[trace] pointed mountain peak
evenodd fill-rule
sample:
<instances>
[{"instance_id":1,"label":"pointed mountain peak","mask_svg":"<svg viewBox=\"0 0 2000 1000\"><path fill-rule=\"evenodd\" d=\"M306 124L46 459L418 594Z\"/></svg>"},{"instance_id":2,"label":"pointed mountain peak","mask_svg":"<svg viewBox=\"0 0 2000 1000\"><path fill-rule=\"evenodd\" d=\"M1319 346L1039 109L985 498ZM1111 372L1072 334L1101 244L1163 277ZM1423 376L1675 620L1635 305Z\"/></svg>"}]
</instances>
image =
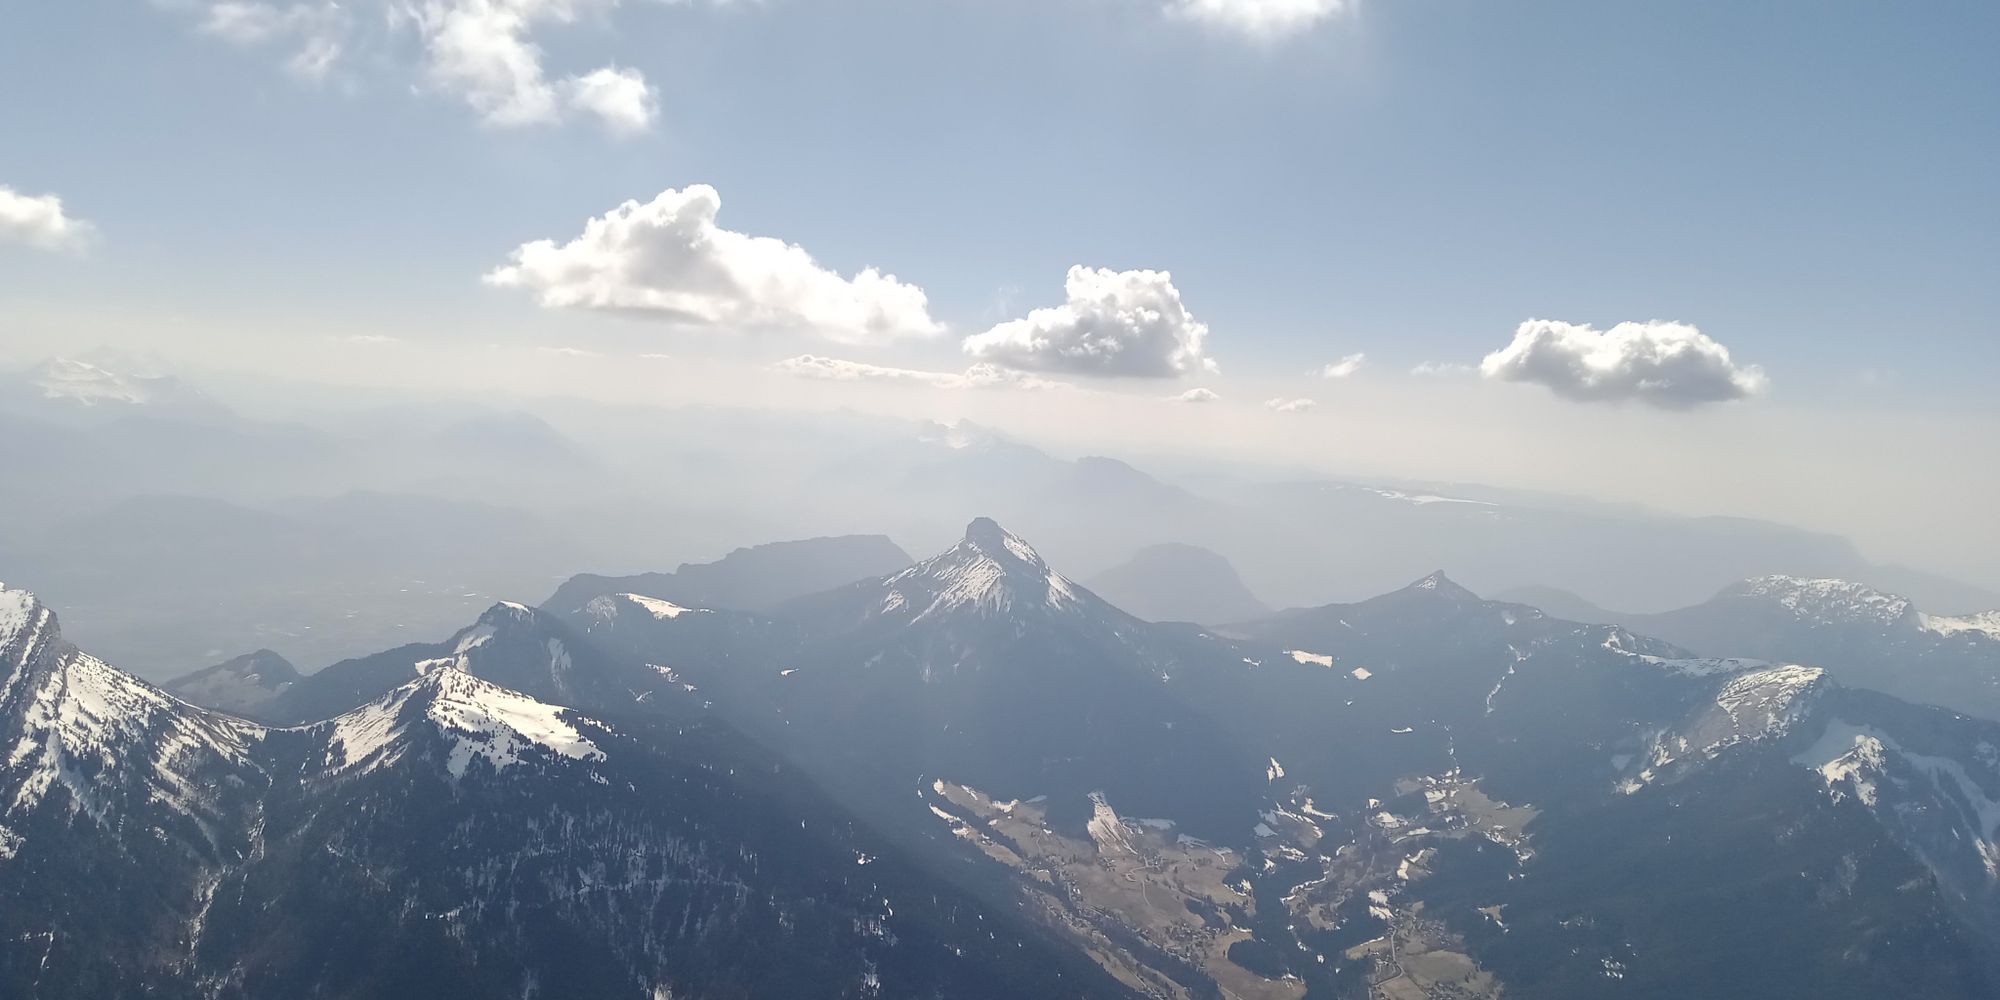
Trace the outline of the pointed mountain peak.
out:
<instances>
[{"instance_id":1,"label":"pointed mountain peak","mask_svg":"<svg viewBox=\"0 0 2000 1000\"><path fill-rule=\"evenodd\" d=\"M1476 594L1449 579L1442 570L1431 573L1404 589L1411 591L1431 592L1443 597L1455 600L1476 601L1481 600Z\"/></svg>"},{"instance_id":2,"label":"pointed mountain peak","mask_svg":"<svg viewBox=\"0 0 2000 1000\"><path fill-rule=\"evenodd\" d=\"M1026 541L1003 528L991 518L979 517L969 523L960 547L1002 562L1022 562L1046 573L1046 564L1035 550Z\"/></svg>"},{"instance_id":3,"label":"pointed mountain peak","mask_svg":"<svg viewBox=\"0 0 2000 1000\"><path fill-rule=\"evenodd\" d=\"M44 629L53 638L56 633L53 614L47 611L31 591L10 588L0 582L0 650L13 645L17 637L39 628Z\"/></svg>"},{"instance_id":4,"label":"pointed mountain peak","mask_svg":"<svg viewBox=\"0 0 2000 1000\"><path fill-rule=\"evenodd\" d=\"M602 761L606 755L589 736L590 731L604 731L602 723L479 678L454 666L429 672L370 703L330 721L326 765L336 773L357 769L366 772L404 758L415 726L424 725L450 742L443 763L454 778L463 777L474 760L481 760L497 771L527 760Z\"/></svg>"},{"instance_id":5,"label":"pointed mountain peak","mask_svg":"<svg viewBox=\"0 0 2000 1000\"><path fill-rule=\"evenodd\" d=\"M983 548L996 548L1002 544L1007 534L996 521L989 517L974 518L968 525L963 540Z\"/></svg>"},{"instance_id":6,"label":"pointed mountain peak","mask_svg":"<svg viewBox=\"0 0 2000 1000\"><path fill-rule=\"evenodd\" d=\"M919 563L885 580L889 593L881 612L888 613L915 608L918 619L959 607L973 607L989 613L1038 606L1065 609L1078 605L1081 589L1051 569L1026 541L1006 530L991 518L979 517L968 525L964 538L950 550Z\"/></svg>"},{"instance_id":7,"label":"pointed mountain peak","mask_svg":"<svg viewBox=\"0 0 2000 1000\"><path fill-rule=\"evenodd\" d=\"M502 628L510 625L531 623L536 620L537 614L535 610L517 602L502 601L493 605L482 614L478 620L478 624L496 628Z\"/></svg>"}]
</instances>

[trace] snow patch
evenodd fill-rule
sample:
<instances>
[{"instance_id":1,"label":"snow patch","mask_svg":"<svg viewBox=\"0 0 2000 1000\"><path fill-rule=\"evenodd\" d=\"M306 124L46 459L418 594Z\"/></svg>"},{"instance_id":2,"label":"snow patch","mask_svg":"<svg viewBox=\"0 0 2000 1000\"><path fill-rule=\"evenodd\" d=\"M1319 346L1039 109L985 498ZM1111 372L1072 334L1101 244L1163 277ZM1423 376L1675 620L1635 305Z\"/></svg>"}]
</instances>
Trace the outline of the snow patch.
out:
<instances>
[{"instance_id":1,"label":"snow patch","mask_svg":"<svg viewBox=\"0 0 2000 1000\"><path fill-rule=\"evenodd\" d=\"M1919 628L1939 635L1948 636L1969 632L1980 633L1993 638L2000 638L2000 609L1967 616L1953 617L1919 614Z\"/></svg>"},{"instance_id":2,"label":"snow patch","mask_svg":"<svg viewBox=\"0 0 2000 1000\"><path fill-rule=\"evenodd\" d=\"M1907 599L1857 583L1836 579L1807 579L1778 575L1749 579L1724 594L1772 600L1802 620L1836 623L1868 623L1884 626L1895 625L1911 612L1911 604Z\"/></svg>"},{"instance_id":3,"label":"snow patch","mask_svg":"<svg viewBox=\"0 0 2000 1000\"><path fill-rule=\"evenodd\" d=\"M452 740L445 765L454 778L462 778L474 759L483 759L498 771L520 762L530 753L543 753L580 761L604 760L606 754L563 716L573 713L490 683L458 670L441 670L399 688L383 698L332 721L326 764L336 773L365 772L399 761L407 752L410 727L421 720ZM412 719L411 703L422 704L421 714Z\"/></svg>"}]
</instances>

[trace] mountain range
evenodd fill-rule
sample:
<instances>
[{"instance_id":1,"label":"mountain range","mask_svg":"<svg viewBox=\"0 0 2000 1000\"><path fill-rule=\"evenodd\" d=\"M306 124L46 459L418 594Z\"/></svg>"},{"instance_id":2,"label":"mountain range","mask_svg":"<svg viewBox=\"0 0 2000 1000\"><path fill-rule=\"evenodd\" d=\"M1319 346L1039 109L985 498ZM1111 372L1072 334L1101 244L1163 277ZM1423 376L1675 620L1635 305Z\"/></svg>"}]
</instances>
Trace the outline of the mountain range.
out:
<instances>
[{"instance_id":1,"label":"mountain range","mask_svg":"<svg viewBox=\"0 0 2000 1000\"><path fill-rule=\"evenodd\" d=\"M796 559L772 559L733 585L757 607L706 606L617 587L683 587L683 573L577 582L543 609L501 602L443 641L407 645L291 679L266 658L223 664L160 691L63 642L50 612L22 591L0 594L0 985L19 995L324 995L1260 997L1988 997L2000 989L2000 724L1871 690L1852 669L1726 647L1689 649L1623 624L1583 623L1480 597L1441 572L1370 600L1295 609L1217 625L1146 621L1063 575L1021 536L981 517L937 555L811 593L779 595ZM1887 628L1909 615L1842 593L1822 602L1756 593L1819 628ZM1925 628L1960 637L1981 623L1918 618Z\"/></svg>"},{"instance_id":2,"label":"mountain range","mask_svg":"<svg viewBox=\"0 0 2000 1000\"><path fill-rule=\"evenodd\" d=\"M1852 685L1878 690L1912 701L1942 705L1981 717L2000 718L2000 610L1952 616L1927 612L1906 597L1848 580L1767 576L1740 581L1698 605L1658 614L1623 614L1598 608L1560 591L1529 594L1529 599L1551 599L1576 620L1618 624L1709 655L1727 654L1821 665Z\"/></svg>"}]
</instances>

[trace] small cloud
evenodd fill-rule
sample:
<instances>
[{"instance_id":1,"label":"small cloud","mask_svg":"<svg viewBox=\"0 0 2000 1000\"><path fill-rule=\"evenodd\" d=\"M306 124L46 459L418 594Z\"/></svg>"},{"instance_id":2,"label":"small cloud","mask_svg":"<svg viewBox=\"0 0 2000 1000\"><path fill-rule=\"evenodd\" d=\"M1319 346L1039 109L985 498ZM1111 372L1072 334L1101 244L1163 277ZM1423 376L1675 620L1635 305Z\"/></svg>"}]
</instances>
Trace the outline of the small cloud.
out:
<instances>
[{"instance_id":1,"label":"small cloud","mask_svg":"<svg viewBox=\"0 0 2000 1000\"><path fill-rule=\"evenodd\" d=\"M933 334L943 329L930 315L924 290L870 267L848 279L819 265L805 249L775 238L742 234L718 226L721 195L705 184L679 190L669 189L644 204L632 200L584 224L582 233L564 244L545 239L522 244L511 253L510 262L483 276L489 286L528 289L544 308L602 311L719 329L777 328L810 332L838 342L859 343Z\"/></svg>"},{"instance_id":2,"label":"small cloud","mask_svg":"<svg viewBox=\"0 0 2000 1000\"><path fill-rule=\"evenodd\" d=\"M1455 377L1471 375L1477 370L1471 366L1462 364L1426 361L1418 364L1409 371L1413 375L1423 377Z\"/></svg>"},{"instance_id":3,"label":"small cloud","mask_svg":"<svg viewBox=\"0 0 2000 1000\"><path fill-rule=\"evenodd\" d=\"M1166 10L1170 16L1235 34L1253 41L1268 43L1305 32L1334 17L1352 10L1355 5L1354 0L1169 0Z\"/></svg>"},{"instance_id":4,"label":"small cloud","mask_svg":"<svg viewBox=\"0 0 2000 1000\"><path fill-rule=\"evenodd\" d=\"M1761 368L1735 364L1728 349L1689 324L1657 321L1620 323L1608 331L1563 322L1531 319L1519 325L1511 344L1485 357L1479 371L1487 379L1540 384L1566 399L1585 402L1637 402L1663 409L1684 410L1709 404L1743 399L1762 391L1767 383Z\"/></svg>"},{"instance_id":5,"label":"small cloud","mask_svg":"<svg viewBox=\"0 0 2000 1000\"><path fill-rule=\"evenodd\" d=\"M95 238L96 230L92 224L68 215L60 198L52 194L33 196L23 195L4 185L0 185L0 242L15 242L45 251L83 253Z\"/></svg>"},{"instance_id":6,"label":"small cloud","mask_svg":"<svg viewBox=\"0 0 2000 1000\"><path fill-rule=\"evenodd\" d=\"M1071 388L1067 383L1053 381L990 364L975 364L962 373L929 371L883 366L807 354L779 361L774 366L777 370L800 377L830 381L855 382L865 381L922 385L942 389L972 389L1008 387L1032 390Z\"/></svg>"},{"instance_id":7,"label":"small cloud","mask_svg":"<svg viewBox=\"0 0 2000 1000\"><path fill-rule=\"evenodd\" d=\"M1327 365L1318 372L1323 377L1331 379L1344 379L1353 375L1363 367L1366 361L1366 355L1362 353L1356 353L1345 356L1335 363Z\"/></svg>"},{"instance_id":8,"label":"small cloud","mask_svg":"<svg viewBox=\"0 0 2000 1000\"><path fill-rule=\"evenodd\" d=\"M1002 323L964 340L963 349L973 357L1019 369L1089 375L1164 378L1217 370L1214 362L1203 354L1208 328L1188 313L1168 272L1147 270L1122 271L1074 266L1068 272L1065 284L1066 302L1060 306L1036 309L1023 318Z\"/></svg>"},{"instance_id":9,"label":"small cloud","mask_svg":"<svg viewBox=\"0 0 2000 1000\"><path fill-rule=\"evenodd\" d=\"M1267 408L1280 413L1300 413L1308 411L1317 406L1316 401L1308 398L1296 398L1292 399L1274 398L1266 401Z\"/></svg>"},{"instance_id":10,"label":"small cloud","mask_svg":"<svg viewBox=\"0 0 2000 1000\"><path fill-rule=\"evenodd\" d=\"M638 355L641 360L662 361L672 360L673 356L665 353L651 352Z\"/></svg>"},{"instance_id":11,"label":"small cloud","mask_svg":"<svg viewBox=\"0 0 2000 1000\"><path fill-rule=\"evenodd\" d=\"M578 359L589 358L598 358L604 356L598 352L574 347L542 346L535 349L537 353L544 355Z\"/></svg>"},{"instance_id":12,"label":"small cloud","mask_svg":"<svg viewBox=\"0 0 2000 1000\"><path fill-rule=\"evenodd\" d=\"M1211 390L1202 387L1198 387L1168 398L1175 401L1194 404L1214 402L1220 399L1219 395Z\"/></svg>"},{"instance_id":13,"label":"small cloud","mask_svg":"<svg viewBox=\"0 0 2000 1000\"><path fill-rule=\"evenodd\" d=\"M376 346L402 343L401 339L392 336L373 334L349 335L338 339L345 343L368 346Z\"/></svg>"},{"instance_id":14,"label":"small cloud","mask_svg":"<svg viewBox=\"0 0 2000 1000\"><path fill-rule=\"evenodd\" d=\"M658 115L658 93L637 70L605 67L565 82L564 89L569 106L600 118L608 131L620 136L635 135L649 129Z\"/></svg>"}]
</instances>

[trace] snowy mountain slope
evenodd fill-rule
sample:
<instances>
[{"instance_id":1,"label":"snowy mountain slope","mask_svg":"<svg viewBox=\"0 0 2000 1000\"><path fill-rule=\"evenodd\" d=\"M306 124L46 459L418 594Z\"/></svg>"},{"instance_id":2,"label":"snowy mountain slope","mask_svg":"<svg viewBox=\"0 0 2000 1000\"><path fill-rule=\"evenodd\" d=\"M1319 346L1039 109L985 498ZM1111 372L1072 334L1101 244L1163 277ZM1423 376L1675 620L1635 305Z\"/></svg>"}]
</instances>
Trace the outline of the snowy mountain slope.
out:
<instances>
[{"instance_id":1,"label":"snowy mountain slope","mask_svg":"<svg viewBox=\"0 0 2000 1000\"><path fill-rule=\"evenodd\" d=\"M186 956L188 928L198 921L216 873L254 849L254 832L270 780L258 762L263 730L189 706L69 645L62 637L55 616L25 591L0 589L0 995L136 996L143 985L167 981Z\"/></svg>"},{"instance_id":2,"label":"snowy mountain slope","mask_svg":"<svg viewBox=\"0 0 2000 1000\"><path fill-rule=\"evenodd\" d=\"M1640 633L1657 636L1710 657L1754 657L1771 661L1808 663L1826 668L1845 686L1879 690L1907 700L1932 704L1988 718L2000 718L2000 611L1953 617L1926 613L1905 597L1847 580L1768 576L1739 582L1699 605L1657 615L1621 615L1618 622Z\"/></svg>"},{"instance_id":3,"label":"snowy mountain slope","mask_svg":"<svg viewBox=\"0 0 2000 1000\"><path fill-rule=\"evenodd\" d=\"M764 752L721 724L639 711L609 722L496 685L462 668L520 666L492 658L533 616L503 605L399 686L327 722L269 730L184 704L62 643L52 615L22 592L0 590L0 738L0 846L0 995L50 997L156 996L229 1000L300 995L475 998L529 992L540 997L801 996L1125 997L1125 989L1023 923L931 880ZM600 661L577 656L571 669L594 670Z\"/></svg>"},{"instance_id":4,"label":"snowy mountain slope","mask_svg":"<svg viewBox=\"0 0 2000 1000\"><path fill-rule=\"evenodd\" d=\"M138 413L164 418L214 421L230 419L229 410L193 386L173 376L143 376L117 372L76 359L55 357L25 372L0 389L0 403L39 415L73 419L88 418L103 419Z\"/></svg>"},{"instance_id":5,"label":"snowy mountain slope","mask_svg":"<svg viewBox=\"0 0 2000 1000\"><path fill-rule=\"evenodd\" d=\"M635 698L658 682L638 664L611 657L558 617L513 602L500 602L443 643L414 644L334 665L300 679L258 711L259 717L294 725L326 719L375 699L416 678L446 666L558 704L587 705Z\"/></svg>"},{"instance_id":6,"label":"snowy mountain slope","mask_svg":"<svg viewBox=\"0 0 2000 1000\"><path fill-rule=\"evenodd\" d=\"M1900 982L1923 982L1940 995L1980 996L1995 984L1995 965L1979 946L1992 880L1975 871L1985 783L1953 805L1939 792L1918 809L1847 811L1826 790L1813 742L1865 700L1878 720L1899 712L1930 713L1884 696L1843 690L1820 668L1702 657L1621 628L1560 622L1521 606L1486 602L1435 576L1373 601L1286 613L1231 629L1288 650L1218 678L1183 674L1190 696L1263 733L1286 782L1309 788L1315 820L1324 831L1356 830L1355 850L1366 855L1371 828L1390 838L1421 882L1399 882L1465 938L1472 958L1500 973L1512 996L1603 996L1609 968L1643 995L1724 995L1726 981L1760 982L1763 995L1874 996ZM1812 970L1788 981L1736 963L1722 970L1690 958L1692 944L1759 932L1775 923L1787 929L1764 937ZM1531 817L1481 832L1481 815ZM1658 912L1632 909L1633 893L1661 900ZM1830 774L1866 773L1867 762L1830 764ZM1439 805L1469 795L1473 810L1446 814ZM1338 882L1348 876L1337 852L1324 877ZM1957 770L1947 779L1908 786L1958 788ZM1960 737L1958 755L1977 754L1978 741ZM1960 817L1947 824L1913 824L1916 817ZM1960 845L1944 864L1934 858L1946 843ZM1917 948L1888 943L1899 935L1916 935ZM1666 884L1663 858L1682 865ZM1774 887L1774 865L1795 881ZM1909 733L1909 719L1879 722ZM1619 845L1642 836L1643 853Z\"/></svg>"},{"instance_id":7,"label":"snowy mountain slope","mask_svg":"<svg viewBox=\"0 0 2000 1000\"><path fill-rule=\"evenodd\" d=\"M1024 540L985 518L973 520L957 545L898 573L788 603L775 613L802 635L758 731L831 760L856 761L900 794L921 774L959 781L1003 797L1052 796L1058 818L1088 814L1088 792L1102 791L1134 814L1173 817L1197 835L1228 841L1246 837L1261 789L1264 760L1224 733L1214 719L1173 697L1166 680L1193 649L1179 632L1138 621L1057 572Z\"/></svg>"}]
</instances>

